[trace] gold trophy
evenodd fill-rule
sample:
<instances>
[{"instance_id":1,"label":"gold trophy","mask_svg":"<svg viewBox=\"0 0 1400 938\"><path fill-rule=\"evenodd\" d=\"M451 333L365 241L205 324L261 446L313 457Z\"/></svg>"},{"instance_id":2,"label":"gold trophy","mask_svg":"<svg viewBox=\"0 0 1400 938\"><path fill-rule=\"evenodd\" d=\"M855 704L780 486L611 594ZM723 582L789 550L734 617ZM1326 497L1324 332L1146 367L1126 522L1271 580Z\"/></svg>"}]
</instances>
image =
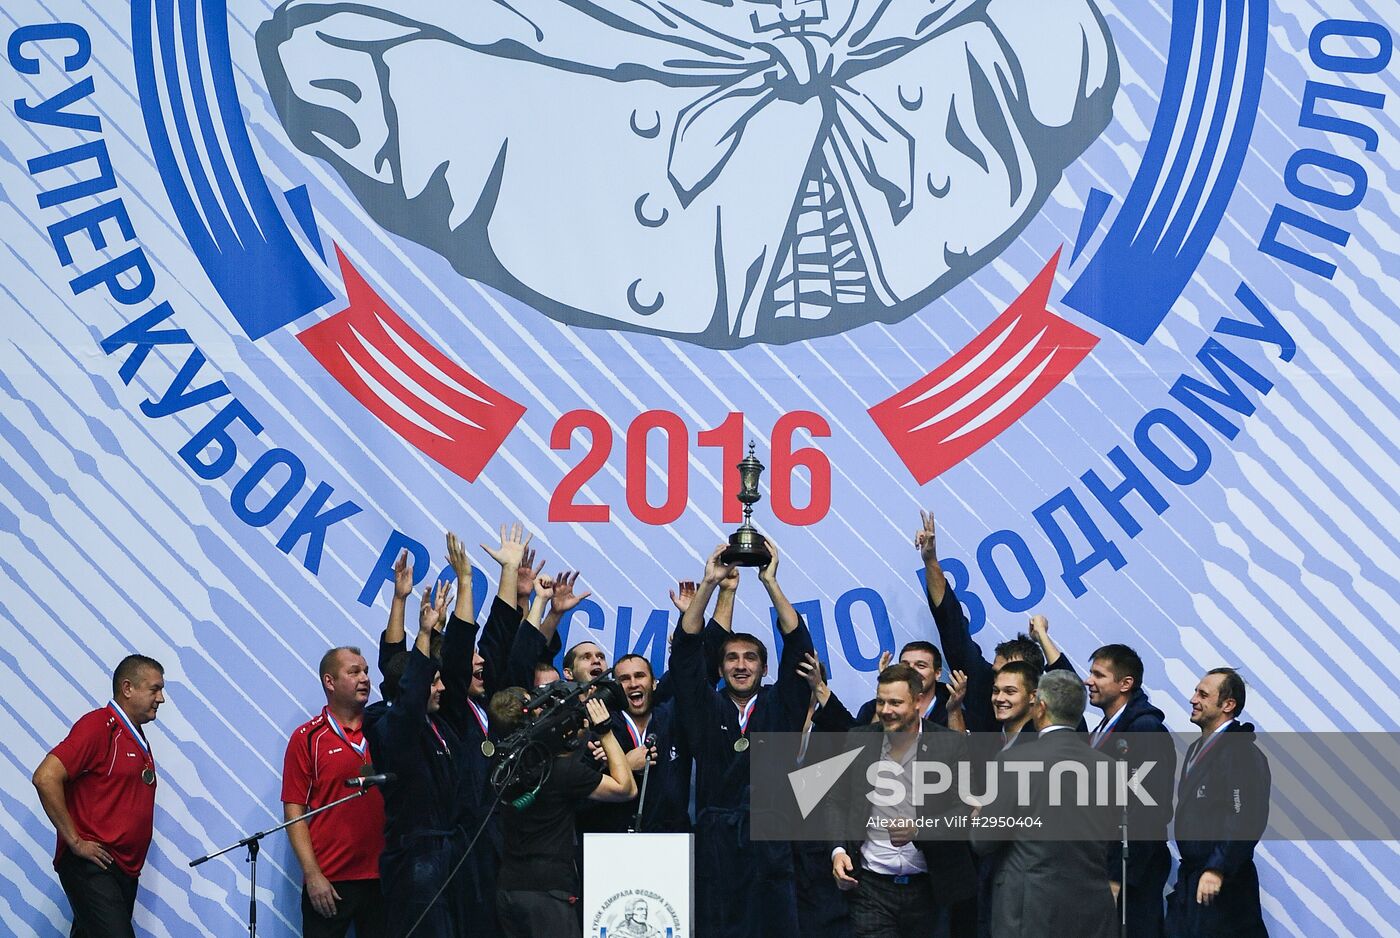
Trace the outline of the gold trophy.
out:
<instances>
[{"instance_id":1,"label":"gold trophy","mask_svg":"<svg viewBox=\"0 0 1400 938\"><path fill-rule=\"evenodd\" d=\"M744 517L742 525L729 537L729 545L721 555L721 562L744 567L765 567L771 562L772 557L763 537L751 523L751 516L754 504L762 499L758 490L760 477L766 467L754 456L754 445L751 440L748 455L737 464L740 475L740 490L737 497L744 507Z\"/></svg>"}]
</instances>

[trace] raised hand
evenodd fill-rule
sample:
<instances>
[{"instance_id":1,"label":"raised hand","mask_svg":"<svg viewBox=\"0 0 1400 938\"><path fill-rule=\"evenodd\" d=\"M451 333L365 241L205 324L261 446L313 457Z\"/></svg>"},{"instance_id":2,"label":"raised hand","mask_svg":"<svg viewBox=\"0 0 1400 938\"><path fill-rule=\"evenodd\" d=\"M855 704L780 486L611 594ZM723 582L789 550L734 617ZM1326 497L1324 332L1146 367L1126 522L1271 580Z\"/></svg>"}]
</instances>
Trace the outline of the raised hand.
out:
<instances>
[{"instance_id":1,"label":"raised hand","mask_svg":"<svg viewBox=\"0 0 1400 938\"><path fill-rule=\"evenodd\" d=\"M679 612L684 615L694 598L697 588L696 581L679 581L677 589L669 591L670 599Z\"/></svg>"},{"instance_id":2,"label":"raised hand","mask_svg":"<svg viewBox=\"0 0 1400 938\"><path fill-rule=\"evenodd\" d=\"M825 682L822 676L820 662L817 656L811 652L807 652L798 664L796 670L798 675L807 682L813 693L817 692Z\"/></svg>"},{"instance_id":3,"label":"raised hand","mask_svg":"<svg viewBox=\"0 0 1400 938\"><path fill-rule=\"evenodd\" d=\"M808 683L810 688L811 698L815 700L818 706L825 706L831 695L831 691L823 675L820 662L815 653L807 652L797 666L796 671L799 676Z\"/></svg>"},{"instance_id":4,"label":"raised hand","mask_svg":"<svg viewBox=\"0 0 1400 938\"><path fill-rule=\"evenodd\" d=\"M591 595L591 591L585 591L581 593L574 593L574 587L580 571L565 571L557 576L554 582L551 604L551 612L561 615L565 614Z\"/></svg>"},{"instance_id":5,"label":"raised hand","mask_svg":"<svg viewBox=\"0 0 1400 938\"><path fill-rule=\"evenodd\" d=\"M465 547L453 532L447 532L446 537L446 560L455 572L459 583L469 580L473 569Z\"/></svg>"},{"instance_id":6,"label":"raised hand","mask_svg":"<svg viewBox=\"0 0 1400 938\"><path fill-rule=\"evenodd\" d=\"M525 604L534 588L537 577L544 569L545 562L542 558L536 565L536 552L534 548L527 548L524 552L517 574L516 589L517 606Z\"/></svg>"},{"instance_id":7,"label":"raised hand","mask_svg":"<svg viewBox=\"0 0 1400 938\"><path fill-rule=\"evenodd\" d=\"M535 603L542 605L550 601L555 595L557 591L557 583L555 579L546 574L541 573L537 576L534 591Z\"/></svg>"},{"instance_id":8,"label":"raised hand","mask_svg":"<svg viewBox=\"0 0 1400 938\"><path fill-rule=\"evenodd\" d=\"M408 550L405 549L393 565L394 579L394 597L399 600L406 600L408 596L412 594L414 583L414 568Z\"/></svg>"},{"instance_id":9,"label":"raised hand","mask_svg":"<svg viewBox=\"0 0 1400 938\"><path fill-rule=\"evenodd\" d=\"M500 530L500 546L494 549L483 543L479 546L503 567L510 566L519 567L533 535L526 533L519 522L509 526L502 524Z\"/></svg>"},{"instance_id":10,"label":"raised hand","mask_svg":"<svg viewBox=\"0 0 1400 938\"><path fill-rule=\"evenodd\" d=\"M597 732L609 723L610 715L606 706L601 699L595 696L586 701L585 710L590 726Z\"/></svg>"},{"instance_id":11,"label":"raised hand","mask_svg":"<svg viewBox=\"0 0 1400 938\"><path fill-rule=\"evenodd\" d=\"M889 650L883 650L878 661L877 671L877 675L885 670L889 666L893 659L893 652Z\"/></svg>"},{"instance_id":12,"label":"raised hand","mask_svg":"<svg viewBox=\"0 0 1400 938\"><path fill-rule=\"evenodd\" d=\"M740 568L736 566L732 566L724 579L720 581L718 587L721 593L732 593L736 592L740 581Z\"/></svg>"},{"instance_id":13,"label":"raised hand","mask_svg":"<svg viewBox=\"0 0 1400 938\"><path fill-rule=\"evenodd\" d=\"M925 563L936 562L936 531L933 511L921 511L921 529L915 533L914 543Z\"/></svg>"},{"instance_id":14,"label":"raised hand","mask_svg":"<svg viewBox=\"0 0 1400 938\"><path fill-rule=\"evenodd\" d=\"M1049 627L1048 620L1045 616L1037 614L1030 617L1029 622L1029 629L1031 637L1039 643L1043 645L1047 641Z\"/></svg>"},{"instance_id":15,"label":"raised hand","mask_svg":"<svg viewBox=\"0 0 1400 938\"><path fill-rule=\"evenodd\" d=\"M446 608L453 591L452 584L440 581L430 587L425 587L420 603L419 616L420 635L441 629L446 622Z\"/></svg>"},{"instance_id":16,"label":"raised hand","mask_svg":"<svg viewBox=\"0 0 1400 938\"><path fill-rule=\"evenodd\" d=\"M966 695L967 687L967 677L965 672L955 670L951 672L951 681L945 685L949 692L949 696L945 708L950 711L961 708Z\"/></svg>"},{"instance_id":17,"label":"raised hand","mask_svg":"<svg viewBox=\"0 0 1400 938\"><path fill-rule=\"evenodd\" d=\"M715 548L707 559L703 580L711 589L725 579L734 568L734 565L724 564L720 559L721 555L727 548L728 544L721 544Z\"/></svg>"},{"instance_id":18,"label":"raised hand","mask_svg":"<svg viewBox=\"0 0 1400 938\"><path fill-rule=\"evenodd\" d=\"M764 541L771 555L770 562L761 569L759 576L760 582L766 586L771 584L776 583L780 557L778 550L772 540L765 537Z\"/></svg>"}]
</instances>

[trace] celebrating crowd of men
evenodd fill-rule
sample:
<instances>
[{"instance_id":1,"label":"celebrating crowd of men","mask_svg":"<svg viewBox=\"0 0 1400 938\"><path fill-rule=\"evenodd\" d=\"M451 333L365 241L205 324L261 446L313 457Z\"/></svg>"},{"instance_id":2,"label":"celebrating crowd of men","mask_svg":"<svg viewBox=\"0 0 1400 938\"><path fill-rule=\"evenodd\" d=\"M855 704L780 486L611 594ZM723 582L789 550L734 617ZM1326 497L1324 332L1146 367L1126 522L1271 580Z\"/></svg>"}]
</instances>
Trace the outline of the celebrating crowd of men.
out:
<instances>
[{"instance_id":1,"label":"celebrating crowd of men","mask_svg":"<svg viewBox=\"0 0 1400 938\"><path fill-rule=\"evenodd\" d=\"M1113 936L1126 910L1128 936L1264 936L1253 850L1267 812L1267 767L1255 746L1214 748L1223 733L1252 742L1253 726L1239 722L1246 695L1244 681L1233 669L1213 669L1193 689L1191 722L1201 730L1178 775L1163 713L1148 701L1140 655L1124 644L1096 648L1081 680L1040 616L986 658L937 559L933 518L926 514L913 540L925 563L927 598L939 641L914 641L881 662L873 698L852 714L829 687L805 623L779 585L779 553L758 572L782 639L771 683L766 643L732 623L740 572L712 552L698 581L682 581L670 596L680 613L665 669L635 653L610 664L626 703L616 714L593 697L579 744L558 755L529 795L503 805L490 781L495 746L528 720L530 691L561 677L552 663L562 650L562 678L587 682L609 671L606 651L590 640L561 649L558 626L581 600L576 571L547 576L520 526L502 527L499 545L481 545L500 568L496 591L477 622L471 561L456 535L446 535L447 560L454 573L421 592L412 644L404 628L416 576L406 553L397 561L389 617L377 654L382 700L370 705L372 670L358 647L334 647L318 663L325 705L292 733L285 752L281 799L289 822L346 795L346 780L387 773L392 779L343 805L287 828L304 880L301 919L307 936L490 936L558 938L581 934L582 832L694 832L697 938L972 936ZM116 667L110 703L82 717L34 773L34 784L58 834L55 865L73 910L73 936L127 936L151 829L158 771L143 729L163 700L163 672L157 661L133 654ZM994 819L1008 808L1000 796L974 811L956 795L874 807L856 788L876 758L907 772L915 760L1026 760L1142 763L1148 755L1169 763L1145 781L1156 805L1130 808L1131 849L1124 856L1115 829L1061 841L973 833L965 839L923 838L919 830L962 814ZM865 837L834 843L768 841L751 837L750 741L755 733L801 733L792 762L812 765L849 742L863 748L842 804ZM1202 822L1183 840L1183 818L1219 816L1222 800L1239 825L1212 833ZM1163 898L1173 859L1166 842L1175 802L1180 863L1174 888ZM1103 715L1092 731L1085 722L1086 697ZM1130 747L1126 740L1156 734L1161 747Z\"/></svg>"}]
</instances>

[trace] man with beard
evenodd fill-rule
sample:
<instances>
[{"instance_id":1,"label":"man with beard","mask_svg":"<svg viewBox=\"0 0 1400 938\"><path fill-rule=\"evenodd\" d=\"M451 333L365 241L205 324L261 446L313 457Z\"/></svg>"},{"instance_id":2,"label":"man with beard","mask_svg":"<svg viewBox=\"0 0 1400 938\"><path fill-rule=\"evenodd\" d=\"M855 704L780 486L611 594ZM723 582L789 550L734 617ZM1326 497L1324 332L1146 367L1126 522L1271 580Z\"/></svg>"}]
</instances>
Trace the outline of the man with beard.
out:
<instances>
[{"instance_id":1,"label":"man with beard","mask_svg":"<svg viewBox=\"0 0 1400 938\"><path fill-rule=\"evenodd\" d=\"M807 628L777 582L779 554L770 541L771 560L758 575L772 605L784 640L776 685L761 684L767 672L767 648L752 634L736 632L725 637L719 662L725 688L717 690L706 668L702 634L705 610L712 594L733 568L719 560L727 545L718 546L707 560L704 575L673 639L670 671L677 715L696 759L696 833L697 935L701 938L765 938L797 931L791 844L784 842L751 842L749 835L750 790L749 763L750 732L801 732L810 690L797 668L813 647Z\"/></svg>"},{"instance_id":2,"label":"man with beard","mask_svg":"<svg viewBox=\"0 0 1400 938\"><path fill-rule=\"evenodd\" d=\"M1268 819L1271 778L1269 763L1256 744L1253 724L1238 722L1246 702L1245 680L1232 668L1219 668L1209 671L1197 684L1191 698L1191 722L1200 729L1200 737L1187 750L1178 787L1175 832L1181 861L1175 886L1167 901L1166 934L1171 938L1268 938L1260 904L1259 881L1253 855Z\"/></svg>"},{"instance_id":3,"label":"man with beard","mask_svg":"<svg viewBox=\"0 0 1400 938\"><path fill-rule=\"evenodd\" d=\"M1134 799L1129 803L1128 828L1131 841L1127 858L1126 895L1119 894L1120 913L1126 903L1127 933L1132 938L1161 938L1164 922L1163 894L1172 861L1166 842L1167 827L1172 818L1172 786L1176 765L1175 747L1164 723L1164 713L1150 703L1147 692L1141 688L1144 666L1137 652L1126 645L1110 644L1096 649L1091 656L1089 672L1084 681L1089 691L1089 701L1103 712L1103 718L1089 737L1092 748L1128 763L1130 773L1137 773L1145 762L1154 762L1142 782L1157 806L1147 806ZM1116 889L1123 878L1122 868L1108 871Z\"/></svg>"},{"instance_id":4,"label":"man with beard","mask_svg":"<svg viewBox=\"0 0 1400 938\"><path fill-rule=\"evenodd\" d=\"M921 717L922 680L913 667L897 663L883 670L878 678L876 701L877 723L857 725L847 736L848 748L860 746L864 754L845 774L843 829L849 832L862 831L865 835L837 845L831 852L831 872L838 887L849 896L852 927L857 938L895 938L928 927L943 905L952 916L950 934L955 938L970 938L976 929L968 902L975 894L976 878L971 857L964 842L927 837L915 840L918 832L959 827L948 819L966 813L954 788L915 804L916 762L955 766L965 759L966 745L962 736ZM869 771L878 760L895 770L894 775L882 770L882 778L899 777L904 798L898 805L873 805L868 797Z\"/></svg>"},{"instance_id":5,"label":"man with beard","mask_svg":"<svg viewBox=\"0 0 1400 938\"><path fill-rule=\"evenodd\" d=\"M466 845L459 823L459 769L455 754L462 744L450 725L438 716L444 684L430 650L432 636L446 612L451 587L443 584L424 590L420 603L418 634L403 671L397 700L369 730L377 771L397 776L382 788L385 805L384 851L380 861L380 876L385 899L387 932L390 938L404 938L421 919L414 934L423 938L455 938L463 926L462 896L455 890L442 888Z\"/></svg>"},{"instance_id":6,"label":"man with beard","mask_svg":"<svg viewBox=\"0 0 1400 938\"><path fill-rule=\"evenodd\" d=\"M302 916L304 937L311 938L344 938L353 923L357 938L378 938L383 932L383 907L378 864L383 847L384 805L380 792L372 789L356 799L288 829L289 840L303 871ZM364 719L371 683L367 663L358 648L347 646L330 649L322 658L318 669L326 703L320 713L294 731L285 752L282 793L285 819L291 820L345 796L345 781L372 772L373 759L364 731Z\"/></svg>"},{"instance_id":7,"label":"man with beard","mask_svg":"<svg viewBox=\"0 0 1400 938\"><path fill-rule=\"evenodd\" d=\"M638 782L639 792L637 800L616 804L600 804L580 813L578 820L580 832L687 832L690 828L688 810L690 787L691 756L681 737L675 718L673 702L656 704L656 682L650 661L638 653L621 656L614 668L614 675L624 693L625 709L614 715L609 731L618 741ZM589 743L596 759L603 759L602 745L595 740ZM644 774L646 779L645 800L641 805L641 816L637 817ZM645 771L648 760L652 767Z\"/></svg>"}]
</instances>

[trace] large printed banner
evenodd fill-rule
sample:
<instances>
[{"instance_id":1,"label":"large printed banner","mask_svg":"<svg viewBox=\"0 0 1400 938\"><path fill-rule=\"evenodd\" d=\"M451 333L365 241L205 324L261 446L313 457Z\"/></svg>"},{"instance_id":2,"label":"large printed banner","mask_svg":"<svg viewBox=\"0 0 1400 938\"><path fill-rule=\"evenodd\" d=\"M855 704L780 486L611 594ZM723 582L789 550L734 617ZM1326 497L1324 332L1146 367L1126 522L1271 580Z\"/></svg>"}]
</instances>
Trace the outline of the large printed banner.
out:
<instances>
[{"instance_id":1,"label":"large printed banner","mask_svg":"<svg viewBox=\"0 0 1400 938\"><path fill-rule=\"evenodd\" d=\"M477 543L504 521L525 521L551 569L579 569L593 596L567 620L568 638L664 659L675 580L697 578L705 555L739 522L737 463L751 443L767 468L754 520L781 548L781 577L847 701L866 699L881 652L931 633L912 537L921 507L937 511L940 554L986 650L1040 612L1076 662L1103 641L1126 641L1144 653L1152 698L1184 732L1190 687L1208 667L1237 664L1251 685L1248 716L1265 730L1396 731L1400 570L1397 221L1396 6L1382 0L402 0L391 5L333 0L6 0L0 12L0 305L0 677L10 730L0 744L0 917L15 934L66 935L66 905L48 865L54 838L27 777L74 718L104 700L111 667L133 649L165 663L169 701L150 733L162 778L137 930L167 937L242 932L250 878L239 853L190 871L185 862L276 820L286 735L322 703L313 664L331 644L373 645L386 617L393 559L407 548L423 581L441 574L445 529ZM1274 843L1258 852L1273 935L1395 934L1395 844ZM264 850L259 886L265 935L297 930L300 872L284 841ZM771 613L751 571L740 591L739 625L772 639ZM480 552L479 601L491 593L494 565Z\"/></svg>"}]
</instances>

